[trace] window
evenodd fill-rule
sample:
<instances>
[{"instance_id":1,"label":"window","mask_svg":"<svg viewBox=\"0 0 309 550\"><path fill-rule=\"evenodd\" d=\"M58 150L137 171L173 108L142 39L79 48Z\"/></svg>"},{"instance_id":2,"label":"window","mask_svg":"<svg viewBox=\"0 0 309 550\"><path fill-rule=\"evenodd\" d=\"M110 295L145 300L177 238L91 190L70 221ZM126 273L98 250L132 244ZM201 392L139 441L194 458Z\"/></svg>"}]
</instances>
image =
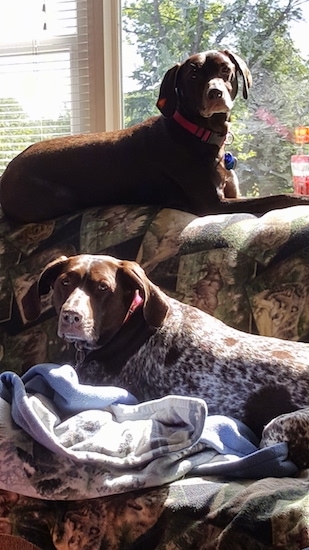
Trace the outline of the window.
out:
<instances>
[{"instance_id":1,"label":"window","mask_svg":"<svg viewBox=\"0 0 309 550\"><path fill-rule=\"evenodd\" d=\"M62 134L111 130L134 124L158 112L155 106L160 82L166 70L192 52L215 48L229 48L246 59L252 72L254 84L247 102L238 97L233 114L233 132L235 136L232 151L238 158L238 171L243 195L267 194L291 190L290 158L295 151L292 132L297 125L309 125L309 95L305 92L309 86L308 44L309 0L168 0L11 0L0 4L0 173L16 154L35 141Z\"/></svg>"},{"instance_id":2,"label":"window","mask_svg":"<svg viewBox=\"0 0 309 550\"><path fill-rule=\"evenodd\" d=\"M260 195L292 191L290 159L296 147L292 140L295 126L309 125L309 66L308 62L309 50L308 32L309 26L309 0L222 0L218 2L211 0L122 0L124 50L126 54L126 63L124 67L124 119L127 126L159 112L155 108L160 81L166 70L192 53L212 49L229 49L237 53L247 61L253 76L253 87L247 102L239 96L236 100L232 115L232 129L235 136L231 151L238 157L237 171L240 181L242 195Z\"/></svg>"},{"instance_id":3,"label":"window","mask_svg":"<svg viewBox=\"0 0 309 550\"><path fill-rule=\"evenodd\" d=\"M0 174L14 156L33 142L63 134L109 130L121 125L121 101L119 37L119 4L117 0L32 0L28 2L21 0L10 0L10 3L2 2L0 8L0 141Z\"/></svg>"}]
</instances>

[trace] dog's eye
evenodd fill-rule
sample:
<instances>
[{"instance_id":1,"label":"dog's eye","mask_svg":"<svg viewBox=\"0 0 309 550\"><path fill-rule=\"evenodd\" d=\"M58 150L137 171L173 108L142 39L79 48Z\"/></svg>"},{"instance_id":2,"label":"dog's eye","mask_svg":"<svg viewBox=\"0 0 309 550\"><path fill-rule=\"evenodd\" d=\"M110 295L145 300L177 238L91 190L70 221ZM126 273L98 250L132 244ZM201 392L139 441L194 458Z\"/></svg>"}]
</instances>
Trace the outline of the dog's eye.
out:
<instances>
[{"instance_id":1,"label":"dog's eye","mask_svg":"<svg viewBox=\"0 0 309 550\"><path fill-rule=\"evenodd\" d=\"M221 68L221 73L224 78L229 81L231 81L233 78L233 73L227 65L223 65Z\"/></svg>"},{"instance_id":2,"label":"dog's eye","mask_svg":"<svg viewBox=\"0 0 309 550\"><path fill-rule=\"evenodd\" d=\"M98 290L101 291L105 291L109 288L108 287L104 282L100 282L98 285Z\"/></svg>"},{"instance_id":3,"label":"dog's eye","mask_svg":"<svg viewBox=\"0 0 309 550\"><path fill-rule=\"evenodd\" d=\"M68 286L70 285L70 281L69 278L65 278L61 279L61 284L64 286Z\"/></svg>"}]
</instances>

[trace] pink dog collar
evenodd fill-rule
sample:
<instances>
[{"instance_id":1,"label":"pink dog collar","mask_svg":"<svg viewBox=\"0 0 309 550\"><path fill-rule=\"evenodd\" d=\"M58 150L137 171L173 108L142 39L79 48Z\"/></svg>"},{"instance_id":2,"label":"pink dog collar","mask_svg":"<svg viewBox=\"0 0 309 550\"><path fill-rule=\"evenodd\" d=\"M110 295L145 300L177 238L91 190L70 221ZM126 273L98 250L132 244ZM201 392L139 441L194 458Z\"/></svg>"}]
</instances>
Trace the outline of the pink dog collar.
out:
<instances>
[{"instance_id":1,"label":"pink dog collar","mask_svg":"<svg viewBox=\"0 0 309 550\"><path fill-rule=\"evenodd\" d=\"M140 290L136 290L135 293L134 297L128 310L122 324L125 324L137 308L141 306L142 305L144 301L142 297L140 296L139 291Z\"/></svg>"}]
</instances>

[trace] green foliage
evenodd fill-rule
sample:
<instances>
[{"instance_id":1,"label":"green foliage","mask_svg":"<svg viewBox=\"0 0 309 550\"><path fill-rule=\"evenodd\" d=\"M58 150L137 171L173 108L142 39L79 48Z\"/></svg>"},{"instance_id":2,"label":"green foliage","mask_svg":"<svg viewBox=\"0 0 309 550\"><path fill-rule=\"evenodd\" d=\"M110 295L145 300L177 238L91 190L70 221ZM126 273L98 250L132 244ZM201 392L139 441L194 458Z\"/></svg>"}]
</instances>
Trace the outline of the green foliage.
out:
<instances>
[{"instance_id":1,"label":"green foliage","mask_svg":"<svg viewBox=\"0 0 309 550\"><path fill-rule=\"evenodd\" d=\"M13 98L0 98L0 172L2 173L9 161L24 149L33 143L43 139L63 134L70 134L70 113L67 109L55 120L50 119L36 120L30 119L24 111L19 103Z\"/></svg>"},{"instance_id":2,"label":"green foliage","mask_svg":"<svg viewBox=\"0 0 309 550\"><path fill-rule=\"evenodd\" d=\"M155 106L159 84L166 70L192 53L214 48L229 49L236 52L246 60L252 73L254 84L247 103L238 96L233 113L233 131L235 138L231 150L239 157L238 174L240 178L242 194L267 194L291 190L290 156L296 150L292 141L293 129L300 124L309 125L309 94L305 94L309 83L309 66L296 49L290 35L290 23L301 19L301 0L227 0L223 1L207 0L126 0L123 7L125 36L136 43L138 53L142 60L141 65L134 71L133 76L140 89L125 95L125 124L130 125L158 113Z\"/></svg>"},{"instance_id":3,"label":"green foliage","mask_svg":"<svg viewBox=\"0 0 309 550\"><path fill-rule=\"evenodd\" d=\"M130 92L125 95L125 115L124 122L125 126L131 126L137 123L150 117L159 114L156 107L157 95L156 91L152 90L142 90L137 92Z\"/></svg>"}]
</instances>

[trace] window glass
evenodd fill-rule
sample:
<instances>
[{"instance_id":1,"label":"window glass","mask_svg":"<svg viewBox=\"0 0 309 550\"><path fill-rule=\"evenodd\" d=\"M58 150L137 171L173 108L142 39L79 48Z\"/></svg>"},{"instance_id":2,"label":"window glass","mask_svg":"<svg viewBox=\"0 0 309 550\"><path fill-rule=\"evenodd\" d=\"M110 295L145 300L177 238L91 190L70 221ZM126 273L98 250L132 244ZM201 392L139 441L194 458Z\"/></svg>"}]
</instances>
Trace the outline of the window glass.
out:
<instances>
[{"instance_id":1,"label":"window glass","mask_svg":"<svg viewBox=\"0 0 309 550\"><path fill-rule=\"evenodd\" d=\"M0 116L0 174L14 156L33 142L63 134L89 131L89 92L87 6L87 0L33 0L29 2L22 0L12 0L0 3Z\"/></svg>"},{"instance_id":2,"label":"window glass","mask_svg":"<svg viewBox=\"0 0 309 550\"><path fill-rule=\"evenodd\" d=\"M242 195L260 195L292 191L290 159L297 147L293 140L294 128L301 125L309 125L309 60L309 2L298 0L227 0L223 1L209 0L122 0L124 119L124 124L128 126L155 114L159 114L155 106L160 82L166 70L193 53L210 49L230 49L245 59L252 73L253 85L248 101L243 100L240 93L236 100L232 115L232 126L234 141L230 148L238 158L237 172L240 180Z\"/></svg>"}]
</instances>

